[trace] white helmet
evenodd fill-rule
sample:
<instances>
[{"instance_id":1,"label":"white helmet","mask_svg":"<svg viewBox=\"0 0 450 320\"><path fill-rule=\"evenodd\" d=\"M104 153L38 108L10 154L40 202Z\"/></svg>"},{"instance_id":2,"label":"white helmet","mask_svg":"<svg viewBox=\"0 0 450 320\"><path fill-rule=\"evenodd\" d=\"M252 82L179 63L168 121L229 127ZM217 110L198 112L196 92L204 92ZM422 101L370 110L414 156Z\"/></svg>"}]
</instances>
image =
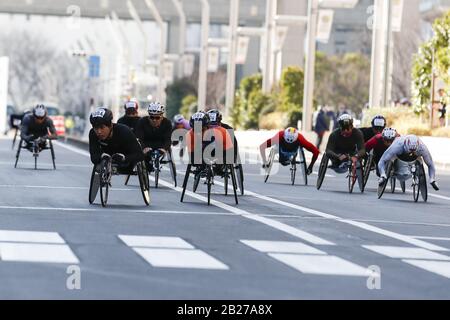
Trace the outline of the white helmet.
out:
<instances>
[{"instance_id":1,"label":"white helmet","mask_svg":"<svg viewBox=\"0 0 450 320\"><path fill-rule=\"evenodd\" d=\"M382 132L382 138L387 141L394 141L397 136L397 131L395 129L391 128L385 128Z\"/></svg>"},{"instance_id":2,"label":"white helmet","mask_svg":"<svg viewBox=\"0 0 450 320\"><path fill-rule=\"evenodd\" d=\"M298 130L292 127L288 128L284 131L284 140L288 143L293 143L296 141L297 141L299 134Z\"/></svg>"},{"instance_id":3,"label":"white helmet","mask_svg":"<svg viewBox=\"0 0 450 320\"><path fill-rule=\"evenodd\" d=\"M42 104L38 104L33 110L33 115L38 118L42 118L46 116L47 115L47 111L44 105Z\"/></svg>"},{"instance_id":4,"label":"white helmet","mask_svg":"<svg viewBox=\"0 0 450 320\"><path fill-rule=\"evenodd\" d=\"M164 114L165 110L165 106L158 102L151 102L148 106L148 111L149 115L160 115Z\"/></svg>"},{"instance_id":5,"label":"white helmet","mask_svg":"<svg viewBox=\"0 0 450 320\"><path fill-rule=\"evenodd\" d=\"M174 119L174 123L179 124L185 119L183 115L179 114L178 114L176 115L175 115L173 119Z\"/></svg>"},{"instance_id":6,"label":"white helmet","mask_svg":"<svg viewBox=\"0 0 450 320\"><path fill-rule=\"evenodd\" d=\"M405 137L404 144L404 148L405 152L410 153L415 152L419 149L420 143L420 141L418 137L414 135L409 135Z\"/></svg>"}]
</instances>

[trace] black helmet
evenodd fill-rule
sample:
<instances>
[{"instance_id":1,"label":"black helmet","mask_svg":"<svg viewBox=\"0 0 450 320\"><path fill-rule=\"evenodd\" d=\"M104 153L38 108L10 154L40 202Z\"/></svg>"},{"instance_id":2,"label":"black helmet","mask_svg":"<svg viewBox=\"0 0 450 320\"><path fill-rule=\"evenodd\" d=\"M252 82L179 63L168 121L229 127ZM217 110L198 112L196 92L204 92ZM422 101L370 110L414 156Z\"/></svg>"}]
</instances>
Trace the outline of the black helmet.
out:
<instances>
[{"instance_id":1,"label":"black helmet","mask_svg":"<svg viewBox=\"0 0 450 320\"><path fill-rule=\"evenodd\" d=\"M189 123L190 123L191 128L195 128L194 124L196 123L194 122L201 122L202 126L202 128L207 127L210 123L210 119L208 115L208 114L203 111L200 111L192 115Z\"/></svg>"},{"instance_id":2,"label":"black helmet","mask_svg":"<svg viewBox=\"0 0 450 320\"><path fill-rule=\"evenodd\" d=\"M111 111L111 110L108 109L104 107L100 107L91 113L90 118L90 122L91 124L94 128L102 126L102 125L109 126L112 124L113 115Z\"/></svg>"},{"instance_id":3,"label":"black helmet","mask_svg":"<svg viewBox=\"0 0 450 320\"><path fill-rule=\"evenodd\" d=\"M210 119L211 126L212 125L217 125L221 123L222 119L222 115L219 110L215 109L212 109L207 112L207 113Z\"/></svg>"},{"instance_id":4,"label":"black helmet","mask_svg":"<svg viewBox=\"0 0 450 320\"><path fill-rule=\"evenodd\" d=\"M38 118L44 118L47 114L47 110L43 104L38 104L33 110L33 115Z\"/></svg>"},{"instance_id":5,"label":"black helmet","mask_svg":"<svg viewBox=\"0 0 450 320\"><path fill-rule=\"evenodd\" d=\"M373 129L374 129L381 132L386 126L386 118L381 115L376 115L372 120L371 124Z\"/></svg>"},{"instance_id":6,"label":"black helmet","mask_svg":"<svg viewBox=\"0 0 450 320\"><path fill-rule=\"evenodd\" d=\"M338 120L339 128L342 130L348 129L352 127L353 127L353 119L351 115L347 114L344 114L340 116Z\"/></svg>"}]
</instances>

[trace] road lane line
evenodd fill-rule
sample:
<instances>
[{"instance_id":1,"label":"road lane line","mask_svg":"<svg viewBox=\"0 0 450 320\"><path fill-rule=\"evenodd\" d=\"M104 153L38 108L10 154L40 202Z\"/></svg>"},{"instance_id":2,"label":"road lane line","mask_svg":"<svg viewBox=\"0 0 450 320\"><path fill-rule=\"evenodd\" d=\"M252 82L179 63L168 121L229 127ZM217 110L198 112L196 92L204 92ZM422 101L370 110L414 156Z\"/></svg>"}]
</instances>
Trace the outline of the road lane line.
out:
<instances>
[{"instance_id":1,"label":"road lane line","mask_svg":"<svg viewBox=\"0 0 450 320\"><path fill-rule=\"evenodd\" d=\"M276 241L247 240L239 240L244 244L260 252L265 253L285 253L308 254L317 254L322 255L326 254L325 252L317 249L308 245L306 245L300 242Z\"/></svg>"},{"instance_id":2,"label":"road lane line","mask_svg":"<svg viewBox=\"0 0 450 320\"><path fill-rule=\"evenodd\" d=\"M119 239L121 239L127 246L134 247L160 248L167 248L178 249L192 249L196 248L184 240L178 237L173 237L151 236L144 236L122 235L118 235Z\"/></svg>"},{"instance_id":3,"label":"road lane line","mask_svg":"<svg viewBox=\"0 0 450 320\"><path fill-rule=\"evenodd\" d=\"M3 261L28 262L53 263L57 263L78 264L79 261L72 251L69 246L66 245L50 244L20 243L0 243L0 260Z\"/></svg>"},{"instance_id":4,"label":"road lane line","mask_svg":"<svg viewBox=\"0 0 450 320\"><path fill-rule=\"evenodd\" d=\"M64 240L58 233L52 232L23 231L5 230L0 230L0 242L25 242L34 243L61 244L65 244Z\"/></svg>"},{"instance_id":5,"label":"road lane line","mask_svg":"<svg viewBox=\"0 0 450 320\"><path fill-rule=\"evenodd\" d=\"M411 237L419 239L429 240L444 241L450 241L450 238L442 237L438 237L422 236L411 236Z\"/></svg>"},{"instance_id":6,"label":"road lane line","mask_svg":"<svg viewBox=\"0 0 450 320\"><path fill-rule=\"evenodd\" d=\"M442 276L450 279L450 262L438 261L418 260L406 259L402 260L402 261L409 264L422 269Z\"/></svg>"},{"instance_id":7,"label":"road lane line","mask_svg":"<svg viewBox=\"0 0 450 320\"><path fill-rule=\"evenodd\" d=\"M443 255L435 252L420 248L412 247L385 246L363 245L362 247L377 253L391 258L404 259L419 259L424 260L422 259L433 260L450 260L450 256Z\"/></svg>"}]
</instances>

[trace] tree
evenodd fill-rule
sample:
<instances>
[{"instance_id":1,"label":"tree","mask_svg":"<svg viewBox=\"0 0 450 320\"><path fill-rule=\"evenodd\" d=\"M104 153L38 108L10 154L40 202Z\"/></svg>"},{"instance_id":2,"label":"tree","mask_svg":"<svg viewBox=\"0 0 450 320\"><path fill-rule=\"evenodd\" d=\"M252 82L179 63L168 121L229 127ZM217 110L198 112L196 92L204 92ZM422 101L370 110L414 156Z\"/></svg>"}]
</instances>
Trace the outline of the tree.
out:
<instances>
[{"instance_id":1,"label":"tree","mask_svg":"<svg viewBox=\"0 0 450 320\"><path fill-rule=\"evenodd\" d=\"M182 102L185 97L192 95L196 95L196 89L193 85L186 77L182 79L177 79L170 85L166 89L167 98L166 105L166 111L167 117L171 119L175 115L179 113L182 106Z\"/></svg>"}]
</instances>

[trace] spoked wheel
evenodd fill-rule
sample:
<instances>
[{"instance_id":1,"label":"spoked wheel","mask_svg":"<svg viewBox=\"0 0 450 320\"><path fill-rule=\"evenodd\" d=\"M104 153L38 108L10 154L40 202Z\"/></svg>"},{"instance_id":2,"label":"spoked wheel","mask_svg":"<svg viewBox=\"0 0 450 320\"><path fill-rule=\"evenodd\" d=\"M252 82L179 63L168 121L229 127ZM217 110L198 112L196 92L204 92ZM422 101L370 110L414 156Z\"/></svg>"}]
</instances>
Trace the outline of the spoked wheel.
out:
<instances>
[{"instance_id":1,"label":"spoked wheel","mask_svg":"<svg viewBox=\"0 0 450 320\"><path fill-rule=\"evenodd\" d=\"M394 177L392 177L388 180L390 180L391 193L395 193L396 185L396 178Z\"/></svg>"},{"instance_id":2,"label":"spoked wheel","mask_svg":"<svg viewBox=\"0 0 450 320\"><path fill-rule=\"evenodd\" d=\"M147 206L150 204L150 193L149 188L150 190L150 184L147 170L144 163L142 162L137 164L136 168L140 186L141 191L144 201Z\"/></svg>"},{"instance_id":3,"label":"spoked wheel","mask_svg":"<svg viewBox=\"0 0 450 320\"><path fill-rule=\"evenodd\" d=\"M391 161L388 165L387 171L388 179L385 180L383 184L378 186L378 192L377 190L378 196L378 200L379 198L380 200L384 193L388 183L390 179L389 179L393 172L393 164Z\"/></svg>"},{"instance_id":4,"label":"spoked wheel","mask_svg":"<svg viewBox=\"0 0 450 320\"><path fill-rule=\"evenodd\" d=\"M355 166L352 164L349 169L348 181L349 193L353 193L354 186L356 182L357 178L357 175L356 170L357 172L356 166Z\"/></svg>"},{"instance_id":5,"label":"spoked wheel","mask_svg":"<svg viewBox=\"0 0 450 320\"><path fill-rule=\"evenodd\" d=\"M427 184L425 172L422 162L418 165L419 181L419 187L421 196L424 202L427 202L428 196L427 188Z\"/></svg>"},{"instance_id":6,"label":"spoked wheel","mask_svg":"<svg viewBox=\"0 0 450 320\"><path fill-rule=\"evenodd\" d=\"M235 166L235 170L237 178L238 187L239 187L242 196L243 194L244 196L244 179L243 168L242 164L237 164L239 165Z\"/></svg>"},{"instance_id":7,"label":"spoked wheel","mask_svg":"<svg viewBox=\"0 0 450 320\"><path fill-rule=\"evenodd\" d=\"M364 188L366 187L368 180L370 176L371 169L373 161L373 157L374 157L372 153L371 152L365 162L364 171Z\"/></svg>"},{"instance_id":8,"label":"spoked wheel","mask_svg":"<svg viewBox=\"0 0 450 320\"><path fill-rule=\"evenodd\" d=\"M100 187L100 176L95 170L95 165L92 171L90 182L89 195L89 203L91 204L95 201L98 191Z\"/></svg>"},{"instance_id":9,"label":"spoked wheel","mask_svg":"<svg viewBox=\"0 0 450 320\"><path fill-rule=\"evenodd\" d=\"M101 203L103 207L106 207L108 199L109 191L109 186L111 178L111 173L109 169L108 170L108 165L104 165L101 169L100 176L100 195Z\"/></svg>"},{"instance_id":10,"label":"spoked wheel","mask_svg":"<svg viewBox=\"0 0 450 320\"><path fill-rule=\"evenodd\" d=\"M275 150L272 148L269 155L269 161L268 168L266 168L266 174L264 182L267 183L273 164L275 156Z\"/></svg>"},{"instance_id":11,"label":"spoked wheel","mask_svg":"<svg viewBox=\"0 0 450 320\"><path fill-rule=\"evenodd\" d=\"M412 184L413 190L413 198L414 202L418 202L420 190L419 192L419 180L418 176L414 175L413 176L413 186Z\"/></svg>"},{"instance_id":12,"label":"spoked wheel","mask_svg":"<svg viewBox=\"0 0 450 320\"><path fill-rule=\"evenodd\" d=\"M300 148L300 161L298 162L300 165L301 176L302 176L304 184L306 187L308 184L308 177L307 172L306 159L303 148Z\"/></svg>"},{"instance_id":13,"label":"spoked wheel","mask_svg":"<svg viewBox=\"0 0 450 320\"><path fill-rule=\"evenodd\" d=\"M290 170L291 174L291 184L294 185L295 185L295 181L296 171L297 170L296 167L296 161L294 157L292 164L291 162L291 166Z\"/></svg>"},{"instance_id":14,"label":"spoked wheel","mask_svg":"<svg viewBox=\"0 0 450 320\"><path fill-rule=\"evenodd\" d=\"M320 189L323 183L326 173L328 165L329 159L324 153L319 168L317 183L316 188L317 186L317 190L321 190Z\"/></svg>"},{"instance_id":15,"label":"spoked wheel","mask_svg":"<svg viewBox=\"0 0 450 320\"><path fill-rule=\"evenodd\" d=\"M183 183L182 188L182 193L181 197L180 202L183 202L186 189L189 177L189 176L191 172L192 165L190 163L187 167Z\"/></svg>"},{"instance_id":16,"label":"spoked wheel","mask_svg":"<svg viewBox=\"0 0 450 320\"><path fill-rule=\"evenodd\" d=\"M359 168L356 168L356 174L359 188L362 194L365 190L364 179L364 170L362 166L361 161L359 164Z\"/></svg>"}]
</instances>

